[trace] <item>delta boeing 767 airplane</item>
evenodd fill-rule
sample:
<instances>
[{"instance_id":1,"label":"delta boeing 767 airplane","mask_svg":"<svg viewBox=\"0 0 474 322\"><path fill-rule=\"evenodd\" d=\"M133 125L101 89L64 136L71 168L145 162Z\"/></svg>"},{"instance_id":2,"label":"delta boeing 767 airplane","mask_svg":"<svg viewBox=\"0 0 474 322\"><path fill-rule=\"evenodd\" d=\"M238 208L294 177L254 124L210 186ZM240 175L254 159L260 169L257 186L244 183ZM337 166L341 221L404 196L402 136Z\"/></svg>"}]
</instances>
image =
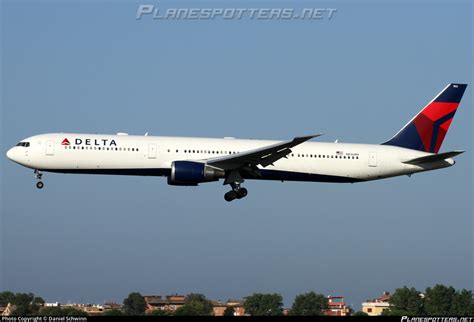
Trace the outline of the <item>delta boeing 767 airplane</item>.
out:
<instances>
[{"instance_id":1,"label":"delta boeing 767 airplane","mask_svg":"<svg viewBox=\"0 0 474 322\"><path fill-rule=\"evenodd\" d=\"M36 188L43 189L42 171L62 173L156 176L166 176L169 185L196 186L201 183L224 180L224 185L230 185L231 189L224 196L226 201L244 198L249 191L240 185L247 179L291 181L350 183L374 180L449 167L455 164L453 157L465 151L455 151L438 153L467 85L463 84L449 84L396 134L389 140L381 144L358 144L306 142L320 134L298 137L288 141L276 141L226 138L220 139L206 138L135 136L119 133L111 135L64 133L43 134L30 137L23 140L7 152L7 157L17 163L34 170L37 179Z\"/></svg>"}]
</instances>

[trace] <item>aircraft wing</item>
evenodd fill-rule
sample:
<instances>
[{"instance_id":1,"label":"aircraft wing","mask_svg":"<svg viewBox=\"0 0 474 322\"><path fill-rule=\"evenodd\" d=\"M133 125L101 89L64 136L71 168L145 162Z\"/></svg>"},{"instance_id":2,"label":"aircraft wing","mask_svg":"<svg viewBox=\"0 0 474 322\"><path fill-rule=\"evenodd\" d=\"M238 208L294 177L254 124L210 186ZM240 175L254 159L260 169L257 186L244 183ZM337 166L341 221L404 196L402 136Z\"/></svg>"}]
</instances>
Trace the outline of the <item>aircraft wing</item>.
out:
<instances>
[{"instance_id":1,"label":"aircraft wing","mask_svg":"<svg viewBox=\"0 0 474 322\"><path fill-rule=\"evenodd\" d=\"M291 148L311 139L323 135L321 134L317 134L308 136L296 137L291 140L282 142L256 149L245 151L238 153L206 160L206 164L225 170L238 170L236 169L247 167L255 170L258 165L265 167L272 164L278 160L286 156L291 153Z\"/></svg>"},{"instance_id":2,"label":"aircraft wing","mask_svg":"<svg viewBox=\"0 0 474 322\"><path fill-rule=\"evenodd\" d=\"M462 153L466 151L455 150L457 151L443 152L445 153L434 154L417 158L405 161L403 163L411 164L415 165L420 164L433 162L440 161L453 157Z\"/></svg>"}]
</instances>

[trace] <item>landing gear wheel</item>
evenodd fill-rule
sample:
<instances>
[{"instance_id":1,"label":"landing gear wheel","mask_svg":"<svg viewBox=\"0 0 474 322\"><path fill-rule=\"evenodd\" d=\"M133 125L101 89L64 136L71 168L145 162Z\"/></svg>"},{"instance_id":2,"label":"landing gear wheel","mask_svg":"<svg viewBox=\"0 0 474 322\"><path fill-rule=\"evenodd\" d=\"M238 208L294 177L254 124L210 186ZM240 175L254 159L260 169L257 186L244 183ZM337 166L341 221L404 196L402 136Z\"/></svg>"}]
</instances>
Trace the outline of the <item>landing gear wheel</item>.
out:
<instances>
[{"instance_id":1,"label":"landing gear wheel","mask_svg":"<svg viewBox=\"0 0 474 322\"><path fill-rule=\"evenodd\" d=\"M43 182L42 181L38 181L36 184L36 186L38 189L42 189L44 186Z\"/></svg>"},{"instance_id":2,"label":"landing gear wheel","mask_svg":"<svg viewBox=\"0 0 474 322\"><path fill-rule=\"evenodd\" d=\"M224 195L224 199L228 202L229 202L237 198L238 196L236 191L232 190L228 192Z\"/></svg>"},{"instance_id":3,"label":"landing gear wheel","mask_svg":"<svg viewBox=\"0 0 474 322\"><path fill-rule=\"evenodd\" d=\"M237 192L237 198L240 199L241 199L247 196L248 192L249 191L245 188L240 188Z\"/></svg>"}]
</instances>

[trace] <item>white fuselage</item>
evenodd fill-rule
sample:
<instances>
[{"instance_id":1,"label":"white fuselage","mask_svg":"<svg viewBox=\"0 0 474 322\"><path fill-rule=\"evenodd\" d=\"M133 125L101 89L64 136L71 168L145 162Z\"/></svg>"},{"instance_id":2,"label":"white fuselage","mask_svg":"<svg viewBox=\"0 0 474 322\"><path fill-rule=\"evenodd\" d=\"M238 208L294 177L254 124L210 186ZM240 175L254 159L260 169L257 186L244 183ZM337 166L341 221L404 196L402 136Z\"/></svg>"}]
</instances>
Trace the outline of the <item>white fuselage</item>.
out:
<instances>
[{"instance_id":1,"label":"white fuselage","mask_svg":"<svg viewBox=\"0 0 474 322\"><path fill-rule=\"evenodd\" d=\"M222 139L204 138L114 135L79 134L71 133L56 133L33 136L23 140L29 146L15 146L6 153L10 159L24 166L44 171L71 173L142 175L168 176L173 161L182 160L205 161L209 159L259 148L277 143L277 141L226 138ZM421 166L403 163L404 161L432 154L409 149L385 145L306 142L291 149L291 154L264 168L261 167L263 175L260 179L291 181L348 182L367 181L447 167L455 163L452 159L432 163Z\"/></svg>"}]
</instances>

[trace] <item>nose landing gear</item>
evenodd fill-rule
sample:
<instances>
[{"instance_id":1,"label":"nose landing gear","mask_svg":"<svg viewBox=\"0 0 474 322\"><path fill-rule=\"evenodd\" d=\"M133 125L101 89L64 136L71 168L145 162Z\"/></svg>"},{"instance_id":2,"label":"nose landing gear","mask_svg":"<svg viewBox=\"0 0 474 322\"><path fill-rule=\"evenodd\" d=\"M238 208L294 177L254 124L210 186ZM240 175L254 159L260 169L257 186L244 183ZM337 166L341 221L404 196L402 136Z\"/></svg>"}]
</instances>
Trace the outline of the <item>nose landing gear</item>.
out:
<instances>
[{"instance_id":1,"label":"nose landing gear","mask_svg":"<svg viewBox=\"0 0 474 322\"><path fill-rule=\"evenodd\" d=\"M43 174L39 170L35 169L34 174L35 172L35 178L39 181L36 183L36 187L39 189L42 189L44 187L44 183L41 181L42 177Z\"/></svg>"},{"instance_id":2,"label":"nose landing gear","mask_svg":"<svg viewBox=\"0 0 474 322\"><path fill-rule=\"evenodd\" d=\"M248 191L246 188L240 187L240 183L231 183L232 190L228 192L224 195L224 199L229 202L235 199L241 199L247 196L248 192Z\"/></svg>"}]
</instances>

